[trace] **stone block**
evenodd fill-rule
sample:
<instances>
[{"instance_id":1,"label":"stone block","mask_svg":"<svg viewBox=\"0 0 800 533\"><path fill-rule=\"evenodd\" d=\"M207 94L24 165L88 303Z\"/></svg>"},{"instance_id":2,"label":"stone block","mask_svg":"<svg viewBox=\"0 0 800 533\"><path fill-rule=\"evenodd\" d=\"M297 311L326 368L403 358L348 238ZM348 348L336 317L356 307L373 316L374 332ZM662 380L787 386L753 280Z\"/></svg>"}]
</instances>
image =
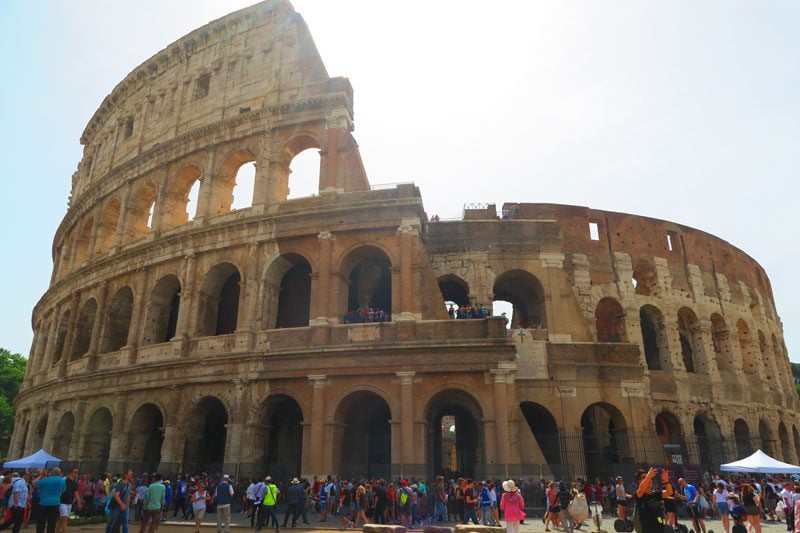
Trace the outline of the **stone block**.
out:
<instances>
[{"instance_id":1,"label":"stone block","mask_svg":"<svg viewBox=\"0 0 800 533\"><path fill-rule=\"evenodd\" d=\"M406 533L406 528L402 526L396 525L372 524L365 524L361 530L365 533Z\"/></svg>"},{"instance_id":2,"label":"stone block","mask_svg":"<svg viewBox=\"0 0 800 533\"><path fill-rule=\"evenodd\" d=\"M445 526L427 526L423 528L423 533L454 533L454 528Z\"/></svg>"},{"instance_id":3,"label":"stone block","mask_svg":"<svg viewBox=\"0 0 800 533\"><path fill-rule=\"evenodd\" d=\"M505 533L505 527L497 527L480 525L468 524L460 524L455 526L455 533Z\"/></svg>"}]
</instances>

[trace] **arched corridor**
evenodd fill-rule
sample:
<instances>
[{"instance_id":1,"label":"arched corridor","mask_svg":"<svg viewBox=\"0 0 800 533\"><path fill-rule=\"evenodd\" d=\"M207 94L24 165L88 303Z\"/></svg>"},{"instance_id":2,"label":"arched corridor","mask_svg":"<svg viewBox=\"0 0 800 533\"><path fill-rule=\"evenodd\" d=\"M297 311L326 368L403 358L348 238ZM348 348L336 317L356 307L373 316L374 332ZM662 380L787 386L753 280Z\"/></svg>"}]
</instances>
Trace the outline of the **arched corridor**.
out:
<instances>
[{"instance_id":1,"label":"arched corridor","mask_svg":"<svg viewBox=\"0 0 800 533\"><path fill-rule=\"evenodd\" d=\"M224 460L227 434L228 414L224 404L218 398L211 396L206 396L196 404L189 415L186 427L183 467L186 472L220 471Z\"/></svg>"},{"instance_id":2,"label":"arched corridor","mask_svg":"<svg viewBox=\"0 0 800 533\"><path fill-rule=\"evenodd\" d=\"M261 408L260 417L263 430L256 436L256 441L262 444L262 455L259 462L263 463L267 472L277 479L288 479L301 475L301 465L303 450L303 415L300 406L296 400L286 395L271 395Z\"/></svg>"},{"instance_id":3,"label":"arched corridor","mask_svg":"<svg viewBox=\"0 0 800 533\"><path fill-rule=\"evenodd\" d=\"M494 283L492 301L504 301L510 303L513 307L511 323L510 327L514 329L521 328L539 328L546 329L548 324L543 286L539 280L532 274L526 271L516 269L507 271L498 276Z\"/></svg>"},{"instance_id":4,"label":"arched corridor","mask_svg":"<svg viewBox=\"0 0 800 533\"><path fill-rule=\"evenodd\" d=\"M628 460L627 426L623 414L615 407L606 403L595 403L586 408L581 417L581 423L587 476L591 479L595 477L612 477L618 469L617 465Z\"/></svg>"},{"instance_id":5,"label":"arched corridor","mask_svg":"<svg viewBox=\"0 0 800 533\"><path fill-rule=\"evenodd\" d=\"M136 462L135 471L152 472L156 471L161 459L161 450L163 439L162 429L164 424L161 410L155 404L149 403L139 407L132 417L128 430L128 460Z\"/></svg>"},{"instance_id":6,"label":"arched corridor","mask_svg":"<svg viewBox=\"0 0 800 533\"><path fill-rule=\"evenodd\" d=\"M343 475L353 477L363 475L373 478L379 477L388 478L391 474L391 429L390 425L391 411L385 400L374 392L366 391L358 391L350 394L340 403L336 411L335 419L337 426L334 431L333 445L334 449L334 465L338 464Z\"/></svg>"},{"instance_id":7,"label":"arched corridor","mask_svg":"<svg viewBox=\"0 0 800 533\"><path fill-rule=\"evenodd\" d=\"M448 479L461 476L468 477L482 477L484 457L482 417L479 405L468 393L454 388L438 392L429 402L427 412L429 457L428 464L433 464L434 474L443 475Z\"/></svg>"}]
</instances>

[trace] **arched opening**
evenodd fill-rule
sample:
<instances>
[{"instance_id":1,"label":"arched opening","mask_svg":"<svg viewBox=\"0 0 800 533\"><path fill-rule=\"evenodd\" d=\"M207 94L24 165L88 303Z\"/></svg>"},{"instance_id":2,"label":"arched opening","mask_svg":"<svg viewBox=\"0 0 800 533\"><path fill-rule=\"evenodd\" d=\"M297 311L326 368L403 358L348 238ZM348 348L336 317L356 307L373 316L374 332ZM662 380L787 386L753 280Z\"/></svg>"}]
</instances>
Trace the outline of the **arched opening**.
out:
<instances>
[{"instance_id":1,"label":"arched opening","mask_svg":"<svg viewBox=\"0 0 800 533\"><path fill-rule=\"evenodd\" d=\"M742 361L743 371L747 374L757 374L755 347L752 335L749 328L745 322L741 319L737 321L737 327L738 337Z\"/></svg>"},{"instance_id":2,"label":"arched opening","mask_svg":"<svg viewBox=\"0 0 800 533\"><path fill-rule=\"evenodd\" d=\"M451 318L469 318L463 315L470 304L468 284L461 278L453 274L448 274L438 278L438 285L443 298L445 308L448 312Z\"/></svg>"},{"instance_id":3,"label":"arched opening","mask_svg":"<svg viewBox=\"0 0 800 533\"><path fill-rule=\"evenodd\" d=\"M52 454L56 457L66 460L71 460L70 447L74 436L75 428L75 419L73 414L68 412L62 416L56 428L52 444Z\"/></svg>"},{"instance_id":4,"label":"arched opening","mask_svg":"<svg viewBox=\"0 0 800 533\"><path fill-rule=\"evenodd\" d=\"M347 313L344 319L346 323L375 321L380 322L391 320L392 304L392 284L391 263L386 255L380 249L372 247L362 247L352 252L343 263L342 273L347 272L347 278L349 282L347 294Z\"/></svg>"},{"instance_id":5,"label":"arched opening","mask_svg":"<svg viewBox=\"0 0 800 533\"><path fill-rule=\"evenodd\" d=\"M112 415L108 409L100 407L91 416L87 425L83 448L81 455L81 461L88 462L89 466L84 467L87 472L104 472L108 461L113 423Z\"/></svg>"},{"instance_id":6,"label":"arched opening","mask_svg":"<svg viewBox=\"0 0 800 533\"><path fill-rule=\"evenodd\" d=\"M118 350L127 344L133 307L133 291L127 286L118 290L112 299L108 307L106 315L106 322L104 330L101 348L101 353L113 352Z\"/></svg>"},{"instance_id":7,"label":"arched opening","mask_svg":"<svg viewBox=\"0 0 800 533\"><path fill-rule=\"evenodd\" d=\"M632 462L628 450L626 422L621 412L615 407L606 403L594 403L586 408L581 417L581 423L587 476L591 479L596 477L605 478L610 477L620 470L620 464Z\"/></svg>"},{"instance_id":8,"label":"arched opening","mask_svg":"<svg viewBox=\"0 0 800 533\"><path fill-rule=\"evenodd\" d=\"M147 403L138 408L131 419L128 430L128 450L127 457L129 461L134 461L138 463L134 469L137 472L155 472L161 459L161 450L163 439L163 416L159 407L151 403Z\"/></svg>"},{"instance_id":9,"label":"arched opening","mask_svg":"<svg viewBox=\"0 0 800 533\"><path fill-rule=\"evenodd\" d=\"M95 254L100 255L104 254L110 250L115 244L117 227L120 219L121 205L118 199L114 197L106 206L102 213L95 243Z\"/></svg>"},{"instance_id":10,"label":"arched opening","mask_svg":"<svg viewBox=\"0 0 800 533\"><path fill-rule=\"evenodd\" d=\"M252 207L255 182L256 168L255 163L251 162L241 165L236 173L235 184L232 193L232 197L231 210L243 209Z\"/></svg>"},{"instance_id":11,"label":"arched opening","mask_svg":"<svg viewBox=\"0 0 800 533\"><path fill-rule=\"evenodd\" d=\"M189 417L187 427L183 467L186 472L220 472L224 461L227 432L228 414L224 405L217 397L207 396L197 403Z\"/></svg>"},{"instance_id":12,"label":"arched opening","mask_svg":"<svg viewBox=\"0 0 800 533\"><path fill-rule=\"evenodd\" d=\"M763 452L772 457L775 457L775 436L773 431L768 422L764 419L760 419L759 424L759 436L761 440L761 448Z\"/></svg>"},{"instance_id":13,"label":"arched opening","mask_svg":"<svg viewBox=\"0 0 800 533\"><path fill-rule=\"evenodd\" d=\"M197 166L193 165L189 165L179 171L166 198L166 206L163 225L164 230L179 226L194 218L196 211L200 184L201 172Z\"/></svg>"},{"instance_id":14,"label":"arched opening","mask_svg":"<svg viewBox=\"0 0 800 533\"><path fill-rule=\"evenodd\" d=\"M658 284L657 272L654 266L650 262L643 260L639 260L636 264L633 270L632 283L635 289L635 295L652 296L656 295Z\"/></svg>"},{"instance_id":15,"label":"arched opening","mask_svg":"<svg viewBox=\"0 0 800 533\"><path fill-rule=\"evenodd\" d=\"M34 430L31 444L33 451L37 451L43 448L44 439L46 431L48 420L48 415L44 415L44 416L40 418Z\"/></svg>"},{"instance_id":16,"label":"arched opening","mask_svg":"<svg viewBox=\"0 0 800 533\"><path fill-rule=\"evenodd\" d=\"M754 452L751 441L751 437L749 428L746 422L742 419L737 419L734 424L734 435L737 454L737 458L745 458Z\"/></svg>"},{"instance_id":17,"label":"arched opening","mask_svg":"<svg viewBox=\"0 0 800 533\"><path fill-rule=\"evenodd\" d=\"M251 206L254 188L255 168L253 164L255 157L249 150L239 150L229 155L221 166L217 178L209 184L210 190L209 215L213 216L226 213L233 209L240 209Z\"/></svg>"},{"instance_id":18,"label":"arched opening","mask_svg":"<svg viewBox=\"0 0 800 533\"><path fill-rule=\"evenodd\" d=\"M678 330L682 356L684 367L687 372L692 373L697 372L697 365L702 359L701 355L703 347L703 343L701 334L699 321L695 313L689 307L682 307L678 312Z\"/></svg>"},{"instance_id":19,"label":"arched opening","mask_svg":"<svg viewBox=\"0 0 800 533\"><path fill-rule=\"evenodd\" d=\"M505 272L496 278L493 288L493 301L504 301L510 303L513 309L510 325L512 329L524 328L547 329L547 319L543 286L533 274L522 270L511 270Z\"/></svg>"},{"instance_id":20,"label":"arched opening","mask_svg":"<svg viewBox=\"0 0 800 533\"><path fill-rule=\"evenodd\" d=\"M655 421L655 429L663 448L668 463L675 464L683 464L686 460L686 453L685 444L680 423L675 415L667 411L663 411L656 416Z\"/></svg>"},{"instance_id":21,"label":"arched opening","mask_svg":"<svg viewBox=\"0 0 800 533\"><path fill-rule=\"evenodd\" d=\"M311 289L311 279L312 269L307 259L299 254L290 253L282 255L274 260L267 269L264 279L264 297L263 312L261 320L263 329L269 329L293 327L304 327L309 325L310 317Z\"/></svg>"},{"instance_id":22,"label":"arched opening","mask_svg":"<svg viewBox=\"0 0 800 533\"><path fill-rule=\"evenodd\" d=\"M715 358L718 370L721 374L730 376L734 375L734 363L729 334L727 326L721 315L715 313L711 315L712 344L715 354Z\"/></svg>"},{"instance_id":23,"label":"arched opening","mask_svg":"<svg viewBox=\"0 0 800 533\"><path fill-rule=\"evenodd\" d=\"M781 451L782 457L777 458L792 464L796 464L797 458L796 458L788 430L784 422L780 422L778 429L779 442L781 445L775 447L776 449Z\"/></svg>"},{"instance_id":24,"label":"arched opening","mask_svg":"<svg viewBox=\"0 0 800 533\"><path fill-rule=\"evenodd\" d=\"M321 163L320 151L314 147L305 149L294 156L291 161L289 172L287 199L292 199L313 196L317 194L319 190Z\"/></svg>"},{"instance_id":25,"label":"arched opening","mask_svg":"<svg viewBox=\"0 0 800 533\"><path fill-rule=\"evenodd\" d=\"M595 321L597 342L610 342L614 343L627 342L627 336L624 311L618 300L608 297L600 300L597 305L595 312Z\"/></svg>"},{"instance_id":26,"label":"arched opening","mask_svg":"<svg viewBox=\"0 0 800 533\"><path fill-rule=\"evenodd\" d=\"M155 207L155 202L157 194L157 187L152 183L147 183L137 190L129 204L126 215L126 233L128 241L133 241L145 235L152 226L152 217Z\"/></svg>"},{"instance_id":27,"label":"arched opening","mask_svg":"<svg viewBox=\"0 0 800 533\"><path fill-rule=\"evenodd\" d=\"M646 305L641 308L639 313L644 353L648 369L653 370L660 370L664 368L670 368L667 329L664 323L664 319L663 315L659 309L651 305Z\"/></svg>"},{"instance_id":28,"label":"arched opening","mask_svg":"<svg viewBox=\"0 0 800 533\"><path fill-rule=\"evenodd\" d=\"M241 279L238 269L230 263L222 263L212 268L207 275L203 286L203 290L199 293L200 319L198 326L198 336L204 336L225 335L235 332L237 326Z\"/></svg>"},{"instance_id":29,"label":"arched opening","mask_svg":"<svg viewBox=\"0 0 800 533\"><path fill-rule=\"evenodd\" d=\"M62 357L68 357L64 354L67 332L68 332L70 317L70 310L65 310L61 315L58 323L55 340L56 344L53 351L53 355L52 366L54 366L60 361Z\"/></svg>"},{"instance_id":30,"label":"arched opening","mask_svg":"<svg viewBox=\"0 0 800 533\"><path fill-rule=\"evenodd\" d=\"M167 275L158 280L151 293L149 302L147 306L143 333L142 344L147 345L166 342L175 337L180 304L181 283L175 275Z\"/></svg>"},{"instance_id":31,"label":"arched opening","mask_svg":"<svg viewBox=\"0 0 800 533\"><path fill-rule=\"evenodd\" d=\"M542 455L550 467L552 473L556 478L561 478L563 473L558 470L562 463L560 438L558 428L555 419L548 409L537 403L525 401L520 403L520 408L524 418L538 445Z\"/></svg>"},{"instance_id":32,"label":"arched opening","mask_svg":"<svg viewBox=\"0 0 800 533\"><path fill-rule=\"evenodd\" d=\"M84 305L79 315L78 321L76 325L76 331L73 351L71 359L76 359L81 357L89 351L94 324L96 318L97 306L96 302L94 298L90 298Z\"/></svg>"},{"instance_id":33,"label":"arched opening","mask_svg":"<svg viewBox=\"0 0 800 533\"><path fill-rule=\"evenodd\" d=\"M89 259L89 248L91 241L92 230L94 225L94 218L90 217L82 225L76 241L74 262L73 264L74 268L78 268Z\"/></svg>"},{"instance_id":34,"label":"arched opening","mask_svg":"<svg viewBox=\"0 0 800 533\"><path fill-rule=\"evenodd\" d=\"M706 469L710 471L718 469L720 464L724 462L725 457L722 439L720 429L718 425L711 417L701 414L694 417L693 427L697 442L697 454L702 468Z\"/></svg>"},{"instance_id":35,"label":"arched opening","mask_svg":"<svg viewBox=\"0 0 800 533\"><path fill-rule=\"evenodd\" d=\"M391 410L383 398L370 391L356 391L344 398L336 410L335 419L337 423L333 442L339 445L334 450L334 464L340 465L339 472L346 477L352 478L364 475L370 478L389 478L391 473Z\"/></svg>"},{"instance_id":36,"label":"arched opening","mask_svg":"<svg viewBox=\"0 0 800 533\"><path fill-rule=\"evenodd\" d=\"M265 471L277 479L287 479L300 476L301 472L303 432L303 415L300 407L296 400L286 395L271 395L263 404L260 415L261 434L256 436L255 442L263 442L263 454L262 461Z\"/></svg>"},{"instance_id":37,"label":"arched opening","mask_svg":"<svg viewBox=\"0 0 800 533\"><path fill-rule=\"evenodd\" d=\"M449 389L439 392L428 403L426 421L428 422L429 464L433 466L435 475L444 475L446 479L461 477L481 478L484 474L484 460L482 426L480 422L483 418L480 406L472 396L462 390Z\"/></svg>"}]
</instances>

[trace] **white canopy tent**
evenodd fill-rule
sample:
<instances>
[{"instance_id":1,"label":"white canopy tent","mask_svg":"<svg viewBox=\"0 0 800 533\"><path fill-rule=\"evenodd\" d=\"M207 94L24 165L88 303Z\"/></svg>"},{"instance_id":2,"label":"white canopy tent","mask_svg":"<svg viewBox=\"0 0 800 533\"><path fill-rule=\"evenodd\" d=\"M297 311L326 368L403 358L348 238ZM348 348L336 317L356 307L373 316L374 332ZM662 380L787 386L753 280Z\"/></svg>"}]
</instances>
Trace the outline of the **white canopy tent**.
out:
<instances>
[{"instance_id":1,"label":"white canopy tent","mask_svg":"<svg viewBox=\"0 0 800 533\"><path fill-rule=\"evenodd\" d=\"M759 449L750 456L746 458L733 462L721 465L719 470L738 473L760 473L767 474L771 473L794 474L800 474L800 467L779 461L769 456Z\"/></svg>"},{"instance_id":2,"label":"white canopy tent","mask_svg":"<svg viewBox=\"0 0 800 533\"><path fill-rule=\"evenodd\" d=\"M3 465L3 469L14 469L43 468L49 464L62 462L61 460L51 455L43 449L40 450L26 457L12 461L6 461Z\"/></svg>"}]
</instances>

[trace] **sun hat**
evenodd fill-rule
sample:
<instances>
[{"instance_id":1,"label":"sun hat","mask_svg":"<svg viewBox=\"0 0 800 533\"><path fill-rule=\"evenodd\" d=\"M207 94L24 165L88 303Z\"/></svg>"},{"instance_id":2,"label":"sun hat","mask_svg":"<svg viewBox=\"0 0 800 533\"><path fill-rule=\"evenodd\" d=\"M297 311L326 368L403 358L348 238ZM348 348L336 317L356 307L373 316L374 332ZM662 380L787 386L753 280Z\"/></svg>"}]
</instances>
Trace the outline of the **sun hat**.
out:
<instances>
[{"instance_id":1,"label":"sun hat","mask_svg":"<svg viewBox=\"0 0 800 533\"><path fill-rule=\"evenodd\" d=\"M512 492L516 491L516 486L514 480L510 479L508 480L503 482L502 485L505 492Z\"/></svg>"}]
</instances>

